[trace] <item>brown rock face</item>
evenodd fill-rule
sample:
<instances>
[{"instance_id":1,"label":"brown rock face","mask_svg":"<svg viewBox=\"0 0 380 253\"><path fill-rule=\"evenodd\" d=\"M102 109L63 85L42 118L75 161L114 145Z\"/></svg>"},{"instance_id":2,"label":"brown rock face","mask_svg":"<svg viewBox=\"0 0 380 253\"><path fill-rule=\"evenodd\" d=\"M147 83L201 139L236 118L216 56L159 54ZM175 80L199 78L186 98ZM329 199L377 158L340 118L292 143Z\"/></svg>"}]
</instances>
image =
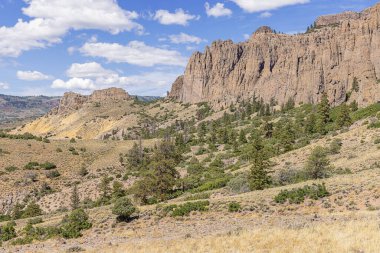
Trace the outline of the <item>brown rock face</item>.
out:
<instances>
[{"instance_id":1,"label":"brown rock face","mask_svg":"<svg viewBox=\"0 0 380 253\"><path fill-rule=\"evenodd\" d=\"M111 100L125 100L130 98L129 94L124 90L120 88L109 88L107 89L94 91L91 95L87 96L78 94L73 92L69 92L65 93L63 97L61 98L60 103L57 109L56 109L51 112L58 114L64 114L74 110L77 110L83 106L87 102L99 102Z\"/></svg>"},{"instance_id":2,"label":"brown rock face","mask_svg":"<svg viewBox=\"0 0 380 253\"><path fill-rule=\"evenodd\" d=\"M346 94L351 93L349 101L356 100L361 106L370 104L380 100L380 44L380 4L357 14L346 14L320 19L320 24L335 24L321 27L310 33L297 35L274 34L270 28L265 27L261 28L246 42L235 44L231 41L216 41L202 53L196 52L190 59L183 76L177 79L168 97L187 103L195 103L208 101L215 106L227 105L242 99L248 99L254 96L263 98L267 103L273 98L280 104L286 103L291 97L297 103L317 103L324 91L328 94L331 104L337 105L348 99ZM352 84L356 77L360 86L358 91L352 90Z\"/></svg>"}]
</instances>

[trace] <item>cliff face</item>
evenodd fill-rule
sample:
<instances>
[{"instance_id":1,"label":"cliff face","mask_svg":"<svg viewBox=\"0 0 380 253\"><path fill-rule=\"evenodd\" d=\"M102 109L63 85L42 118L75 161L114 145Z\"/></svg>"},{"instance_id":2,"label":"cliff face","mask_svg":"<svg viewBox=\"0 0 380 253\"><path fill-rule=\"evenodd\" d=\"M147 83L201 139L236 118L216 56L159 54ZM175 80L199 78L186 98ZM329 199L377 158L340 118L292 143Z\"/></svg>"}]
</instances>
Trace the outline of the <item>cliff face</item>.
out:
<instances>
[{"instance_id":1,"label":"cliff face","mask_svg":"<svg viewBox=\"0 0 380 253\"><path fill-rule=\"evenodd\" d=\"M338 15L331 15L319 18L317 22L319 27L310 33L295 35L276 34L268 27L259 28L248 41L236 45L231 41L216 41L202 53L198 52L192 55L186 68L184 75L176 80L168 97L187 103L196 103L206 101L219 106L228 105L239 100L251 98L255 95L262 98L268 103L273 97L280 104L284 103L291 98L297 103L318 103L323 92L327 93L332 104L337 105L345 101L348 93L352 93L348 101L356 100L361 105L366 105L380 100L380 34L380 4L359 13L346 13ZM352 85L355 78L359 84L359 90L352 90Z\"/></svg>"}]
</instances>

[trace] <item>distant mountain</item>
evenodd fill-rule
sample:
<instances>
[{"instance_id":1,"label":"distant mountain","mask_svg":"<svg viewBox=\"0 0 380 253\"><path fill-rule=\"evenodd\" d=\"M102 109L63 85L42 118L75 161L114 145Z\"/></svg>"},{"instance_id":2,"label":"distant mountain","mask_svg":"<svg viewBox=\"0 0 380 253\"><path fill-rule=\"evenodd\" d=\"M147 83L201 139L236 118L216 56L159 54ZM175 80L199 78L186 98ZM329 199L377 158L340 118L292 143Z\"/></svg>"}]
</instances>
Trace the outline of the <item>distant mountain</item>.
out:
<instances>
[{"instance_id":1,"label":"distant mountain","mask_svg":"<svg viewBox=\"0 0 380 253\"><path fill-rule=\"evenodd\" d=\"M134 96L138 101L145 102L152 102L157 100L162 99L162 97L156 96L140 96L136 95Z\"/></svg>"},{"instance_id":2,"label":"distant mountain","mask_svg":"<svg viewBox=\"0 0 380 253\"><path fill-rule=\"evenodd\" d=\"M0 94L0 126L6 127L9 126L13 126L20 123L37 118L45 114L55 107L59 104L60 97L34 96L28 96L24 97L5 95Z\"/></svg>"}]
</instances>

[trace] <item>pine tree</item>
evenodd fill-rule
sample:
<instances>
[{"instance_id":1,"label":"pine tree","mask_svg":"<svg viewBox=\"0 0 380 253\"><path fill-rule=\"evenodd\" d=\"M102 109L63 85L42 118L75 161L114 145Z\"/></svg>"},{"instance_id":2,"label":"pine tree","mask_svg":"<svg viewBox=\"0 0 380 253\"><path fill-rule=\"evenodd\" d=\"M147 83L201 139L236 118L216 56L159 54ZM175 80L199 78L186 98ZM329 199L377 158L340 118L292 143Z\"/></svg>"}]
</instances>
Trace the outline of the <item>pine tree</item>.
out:
<instances>
[{"instance_id":1,"label":"pine tree","mask_svg":"<svg viewBox=\"0 0 380 253\"><path fill-rule=\"evenodd\" d=\"M352 120L350 116L350 112L348 107L346 104L342 104L339 109L337 117L336 122L337 127L340 128L348 126L350 126L352 122Z\"/></svg>"},{"instance_id":2,"label":"pine tree","mask_svg":"<svg viewBox=\"0 0 380 253\"><path fill-rule=\"evenodd\" d=\"M250 173L249 182L251 190L262 190L268 187L271 183L271 178L268 174L268 170L269 170L271 166L267 155L264 149L264 146L260 137L256 136L253 142L252 152L251 157L253 164Z\"/></svg>"},{"instance_id":3,"label":"pine tree","mask_svg":"<svg viewBox=\"0 0 380 253\"><path fill-rule=\"evenodd\" d=\"M239 141L242 145L243 144L247 143L246 135L244 130L242 129L241 128L239 135Z\"/></svg>"},{"instance_id":4,"label":"pine tree","mask_svg":"<svg viewBox=\"0 0 380 253\"><path fill-rule=\"evenodd\" d=\"M272 138L273 134L273 123L266 121L264 124L263 131L264 129L265 137L268 138Z\"/></svg>"},{"instance_id":5,"label":"pine tree","mask_svg":"<svg viewBox=\"0 0 380 253\"><path fill-rule=\"evenodd\" d=\"M317 117L315 113L313 112L311 112L308 116L305 123L305 132L309 134L314 134L316 131L316 119Z\"/></svg>"},{"instance_id":6,"label":"pine tree","mask_svg":"<svg viewBox=\"0 0 380 253\"><path fill-rule=\"evenodd\" d=\"M312 152L307 162L306 167L305 169L308 175L311 179L318 179L327 177L330 170L331 169L330 162L327 156L327 151L323 147L317 146Z\"/></svg>"},{"instance_id":7,"label":"pine tree","mask_svg":"<svg viewBox=\"0 0 380 253\"><path fill-rule=\"evenodd\" d=\"M74 210L78 209L80 204L80 200L77 187L77 184L75 184L72 191L71 198L71 206L73 210Z\"/></svg>"},{"instance_id":8,"label":"pine tree","mask_svg":"<svg viewBox=\"0 0 380 253\"><path fill-rule=\"evenodd\" d=\"M326 126L327 124L330 120L330 107L328 98L326 93L323 93L321 101L318 105L317 110L317 116L316 127L318 132L322 134L326 134L327 132Z\"/></svg>"}]
</instances>

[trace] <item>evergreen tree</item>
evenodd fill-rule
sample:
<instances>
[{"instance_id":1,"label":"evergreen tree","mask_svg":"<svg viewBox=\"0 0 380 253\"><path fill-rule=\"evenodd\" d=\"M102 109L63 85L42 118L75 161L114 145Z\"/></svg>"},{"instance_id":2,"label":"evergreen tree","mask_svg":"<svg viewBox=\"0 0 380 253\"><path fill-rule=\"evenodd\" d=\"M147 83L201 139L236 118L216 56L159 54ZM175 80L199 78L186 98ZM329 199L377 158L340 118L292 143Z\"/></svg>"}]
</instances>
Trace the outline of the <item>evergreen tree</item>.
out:
<instances>
[{"instance_id":1,"label":"evergreen tree","mask_svg":"<svg viewBox=\"0 0 380 253\"><path fill-rule=\"evenodd\" d=\"M117 181L114 181L113 186L112 193L112 197L113 199L117 199L125 196L126 194L126 192L125 192L123 184Z\"/></svg>"},{"instance_id":2,"label":"evergreen tree","mask_svg":"<svg viewBox=\"0 0 380 253\"><path fill-rule=\"evenodd\" d=\"M296 139L294 125L290 122L288 122L284 127L282 130L282 132L280 138L280 142L285 152L291 151L293 148L293 144L294 144Z\"/></svg>"},{"instance_id":3,"label":"evergreen tree","mask_svg":"<svg viewBox=\"0 0 380 253\"><path fill-rule=\"evenodd\" d=\"M348 107L346 104L342 104L339 109L337 116L336 123L337 127L340 128L344 127L349 126L352 124L352 120L350 116L350 112Z\"/></svg>"},{"instance_id":4,"label":"evergreen tree","mask_svg":"<svg viewBox=\"0 0 380 253\"><path fill-rule=\"evenodd\" d=\"M311 112L308 116L305 123L305 132L309 134L313 134L316 133L316 121L317 117L315 113L313 112Z\"/></svg>"},{"instance_id":5,"label":"evergreen tree","mask_svg":"<svg viewBox=\"0 0 380 253\"><path fill-rule=\"evenodd\" d=\"M273 123L269 122L270 121L265 121L264 126L263 128L264 132L266 138L272 138L273 134Z\"/></svg>"},{"instance_id":6,"label":"evergreen tree","mask_svg":"<svg viewBox=\"0 0 380 253\"><path fill-rule=\"evenodd\" d=\"M329 172L331 168L329 158L328 160L327 154L328 152L323 147L317 146L312 152L308 159L305 170L310 178L314 179L318 179L327 177Z\"/></svg>"},{"instance_id":7,"label":"evergreen tree","mask_svg":"<svg viewBox=\"0 0 380 253\"><path fill-rule=\"evenodd\" d=\"M71 206L73 210L78 209L80 204L80 200L77 187L77 184L75 184L72 191L71 198Z\"/></svg>"},{"instance_id":8,"label":"evergreen tree","mask_svg":"<svg viewBox=\"0 0 380 253\"><path fill-rule=\"evenodd\" d=\"M269 170L271 166L267 155L264 149L264 146L260 137L256 136L253 142L252 152L251 157L253 164L250 171L249 182L251 190L262 190L268 187L271 183L271 178L268 174L268 170Z\"/></svg>"},{"instance_id":9,"label":"evergreen tree","mask_svg":"<svg viewBox=\"0 0 380 253\"><path fill-rule=\"evenodd\" d=\"M241 128L239 135L239 140L240 144L244 144L247 143L246 135L244 130L242 129Z\"/></svg>"},{"instance_id":10,"label":"evergreen tree","mask_svg":"<svg viewBox=\"0 0 380 253\"><path fill-rule=\"evenodd\" d=\"M330 120L330 107L328 98L326 93L323 93L321 101L318 105L317 110L317 114L316 127L318 132L322 134L326 134L327 132L326 126L327 124Z\"/></svg>"},{"instance_id":11,"label":"evergreen tree","mask_svg":"<svg viewBox=\"0 0 380 253\"><path fill-rule=\"evenodd\" d=\"M106 175L104 175L99 185L100 190L103 199L107 199L109 198L110 190L111 192L110 185L111 179Z\"/></svg>"}]
</instances>

